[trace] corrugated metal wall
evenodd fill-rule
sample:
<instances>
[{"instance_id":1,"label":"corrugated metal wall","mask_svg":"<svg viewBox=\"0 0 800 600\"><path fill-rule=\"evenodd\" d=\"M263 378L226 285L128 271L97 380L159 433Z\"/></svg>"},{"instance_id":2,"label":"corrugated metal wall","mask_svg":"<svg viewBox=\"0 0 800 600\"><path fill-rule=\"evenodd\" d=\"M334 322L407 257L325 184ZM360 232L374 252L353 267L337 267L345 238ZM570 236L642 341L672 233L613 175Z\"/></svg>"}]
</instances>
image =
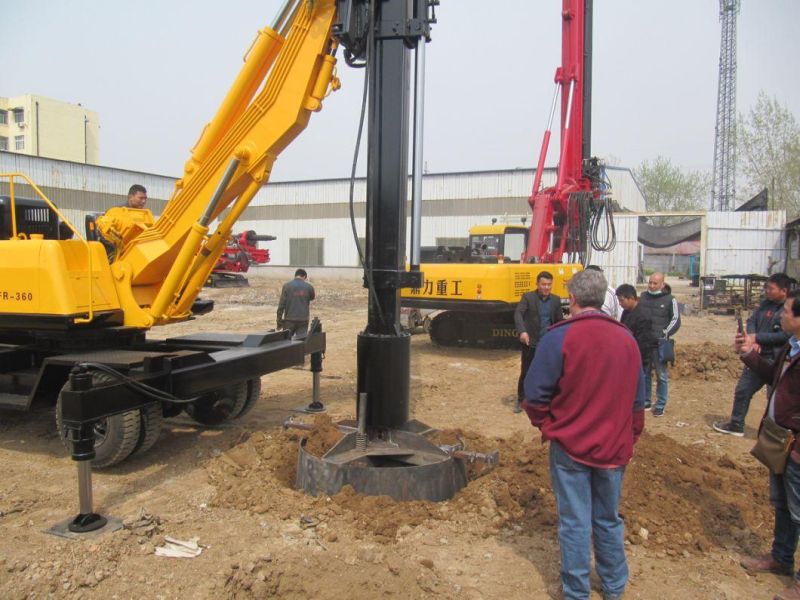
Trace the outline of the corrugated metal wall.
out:
<instances>
[{"instance_id":1,"label":"corrugated metal wall","mask_svg":"<svg viewBox=\"0 0 800 600\"><path fill-rule=\"evenodd\" d=\"M259 233L275 235L279 238L269 244L274 265L290 265L290 240L298 238L324 238L324 259L327 266L356 266L357 257L348 216L349 179L271 183L258 193L237 226L237 230L253 229ZM422 245L435 245L438 237L464 238L472 225L491 223L492 218L518 223L521 217L531 215L527 202L534 175L533 169L424 175ZM59 207L68 219L82 232L85 215L90 212L102 212L113 206L124 203L128 188L135 182L148 188L148 206L157 215L172 193L175 178L65 161L0 152L0 172L21 172L27 174ZM612 196L627 209L638 212L644 210L644 199L628 169L608 168L607 173L612 186ZM363 225L365 182L361 179L356 181L354 196L358 235L364 237ZM543 184L551 185L556 174L550 169L544 173ZM23 187L17 191L22 195L32 194ZM8 188L0 183L0 194Z\"/></svg>"},{"instance_id":2,"label":"corrugated metal wall","mask_svg":"<svg viewBox=\"0 0 800 600\"><path fill-rule=\"evenodd\" d=\"M636 284L639 268L640 250L641 246L638 242L638 229L639 217L632 215L615 215L614 220L616 232L616 244L612 252L602 252L592 251L589 262L601 267L610 285L615 288L624 283Z\"/></svg>"},{"instance_id":3,"label":"corrugated metal wall","mask_svg":"<svg viewBox=\"0 0 800 600\"><path fill-rule=\"evenodd\" d=\"M785 256L784 228L786 221L785 211L768 211L764 212L709 212L707 216L706 263L702 273L711 275L758 274L768 274L771 261L776 261L773 272L783 268Z\"/></svg>"},{"instance_id":4,"label":"corrugated metal wall","mask_svg":"<svg viewBox=\"0 0 800 600\"><path fill-rule=\"evenodd\" d=\"M535 172L531 169L438 174L426 174L423 179L423 201L432 201L479 199L486 200L515 199L520 203L514 213L524 213L527 209L527 200L530 194ZM349 197L349 179L289 182L272 182L257 194L251 204L252 207L268 206L336 204L347 202ZM606 170L611 185L610 194L623 208L635 212L645 212L644 198L629 169L611 167ZM363 203L365 199L364 179L357 179L354 191L354 203ZM542 180L544 186L552 185L555 180L555 169L545 169ZM409 177L408 197L411 198L411 181Z\"/></svg>"}]
</instances>

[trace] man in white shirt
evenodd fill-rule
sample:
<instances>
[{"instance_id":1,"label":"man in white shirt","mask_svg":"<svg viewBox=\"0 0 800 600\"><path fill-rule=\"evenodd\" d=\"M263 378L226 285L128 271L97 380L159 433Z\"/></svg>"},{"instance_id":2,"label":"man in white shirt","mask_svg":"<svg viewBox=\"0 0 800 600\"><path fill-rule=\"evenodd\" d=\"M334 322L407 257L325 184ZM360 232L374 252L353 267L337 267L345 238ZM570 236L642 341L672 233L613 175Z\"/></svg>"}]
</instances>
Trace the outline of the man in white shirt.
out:
<instances>
[{"instance_id":1,"label":"man in white shirt","mask_svg":"<svg viewBox=\"0 0 800 600\"><path fill-rule=\"evenodd\" d=\"M615 289L609 286L606 291L604 302L601 311L620 322L623 310L618 300ZM594 265L588 265L585 270L592 270L603 273L602 269L598 266Z\"/></svg>"}]
</instances>

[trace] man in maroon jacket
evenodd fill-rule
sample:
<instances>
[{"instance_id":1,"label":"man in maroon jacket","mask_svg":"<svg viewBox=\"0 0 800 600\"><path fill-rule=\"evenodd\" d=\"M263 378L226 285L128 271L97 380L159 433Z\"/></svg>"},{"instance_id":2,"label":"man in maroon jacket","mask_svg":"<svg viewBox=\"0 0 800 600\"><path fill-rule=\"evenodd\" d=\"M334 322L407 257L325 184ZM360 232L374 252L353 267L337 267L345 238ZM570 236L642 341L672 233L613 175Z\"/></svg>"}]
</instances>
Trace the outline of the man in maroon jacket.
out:
<instances>
[{"instance_id":1,"label":"man in maroon jacket","mask_svg":"<svg viewBox=\"0 0 800 600\"><path fill-rule=\"evenodd\" d=\"M543 440L550 441L550 475L558 507L562 588L566 599L589 599L590 592L591 551L593 542L597 572L602 582L604 600L620 598L629 577L624 548L624 525L618 511L624 469L632 457L634 444L643 430L645 390L640 352L634 338L625 326L601 312L607 289L605 277L597 271L587 270L574 275L568 285L571 318L553 326L541 339L532 365L525 379L525 409L533 425L541 429Z\"/></svg>"},{"instance_id":2,"label":"man in maroon jacket","mask_svg":"<svg viewBox=\"0 0 800 600\"><path fill-rule=\"evenodd\" d=\"M741 360L770 386L771 393L764 416L769 416L779 425L792 431L797 435L800 431L800 291L790 292L784 304L781 320L782 329L791 336L787 344L782 348L772 363L759 354L754 335L737 335L736 346L742 354ZM775 597L776 600L800 600L800 572L794 573L794 557L800 532L800 445L795 441L782 476L770 472L770 500L775 510L774 534L771 554L765 556L743 558L740 564L749 571L771 572L786 575L794 575L794 584Z\"/></svg>"}]
</instances>

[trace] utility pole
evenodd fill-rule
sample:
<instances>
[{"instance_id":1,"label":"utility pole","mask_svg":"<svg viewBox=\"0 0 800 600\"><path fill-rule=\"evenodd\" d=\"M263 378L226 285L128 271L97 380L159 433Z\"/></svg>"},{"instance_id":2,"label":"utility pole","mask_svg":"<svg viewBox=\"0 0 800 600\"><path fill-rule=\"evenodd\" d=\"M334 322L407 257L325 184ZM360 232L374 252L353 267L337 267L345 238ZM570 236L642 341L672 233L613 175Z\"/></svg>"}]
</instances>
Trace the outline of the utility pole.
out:
<instances>
[{"instance_id":1,"label":"utility pole","mask_svg":"<svg viewBox=\"0 0 800 600\"><path fill-rule=\"evenodd\" d=\"M720 48L717 110L716 117L714 159L712 191L709 210L728 211L735 209L735 184L737 151L736 126L737 17L740 9L740 0L720 0L721 43Z\"/></svg>"}]
</instances>

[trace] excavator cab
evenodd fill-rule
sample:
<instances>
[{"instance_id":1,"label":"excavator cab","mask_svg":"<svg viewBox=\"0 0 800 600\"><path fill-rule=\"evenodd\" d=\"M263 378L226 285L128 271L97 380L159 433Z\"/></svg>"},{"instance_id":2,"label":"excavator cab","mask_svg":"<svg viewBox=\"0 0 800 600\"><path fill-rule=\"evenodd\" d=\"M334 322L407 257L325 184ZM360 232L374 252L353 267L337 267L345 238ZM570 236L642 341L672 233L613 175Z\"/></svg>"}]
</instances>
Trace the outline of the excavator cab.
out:
<instances>
[{"instance_id":1,"label":"excavator cab","mask_svg":"<svg viewBox=\"0 0 800 600\"><path fill-rule=\"evenodd\" d=\"M472 227L469 232L470 262L479 263L522 263L527 243L528 229L523 226L515 226L504 224L495 224L493 225Z\"/></svg>"}]
</instances>

